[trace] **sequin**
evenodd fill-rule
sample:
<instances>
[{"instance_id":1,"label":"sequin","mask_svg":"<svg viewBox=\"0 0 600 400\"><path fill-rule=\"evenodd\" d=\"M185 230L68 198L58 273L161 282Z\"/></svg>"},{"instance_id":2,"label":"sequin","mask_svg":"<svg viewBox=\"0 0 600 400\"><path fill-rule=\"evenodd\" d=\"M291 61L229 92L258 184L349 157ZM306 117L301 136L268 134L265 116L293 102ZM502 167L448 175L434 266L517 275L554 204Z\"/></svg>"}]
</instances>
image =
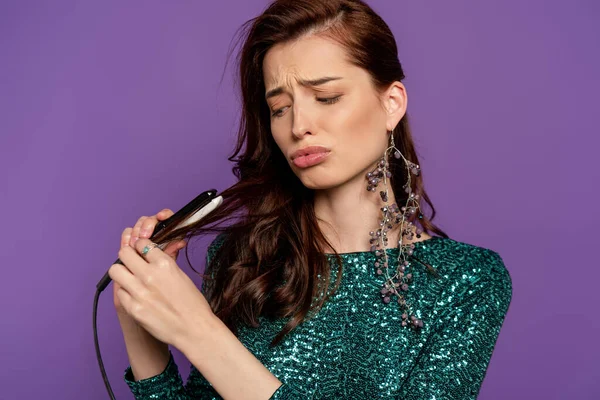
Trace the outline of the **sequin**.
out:
<instances>
[{"instance_id":1,"label":"sequin","mask_svg":"<svg viewBox=\"0 0 600 400\"><path fill-rule=\"evenodd\" d=\"M424 326L420 332L402 327L402 314L398 308L381 301L381 277L374 270L375 255L370 252L343 253L343 281L337 292L313 318L298 326L274 349L268 345L287 321L261 318L259 328L239 327L238 339L284 384L271 396L271 400L294 399L373 399L377 398L412 399L476 399L512 297L512 281L500 255L495 251L446 238L434 237L415 243L413 256L435 267L440 275L438 279L411 260L412 281L405 297L412 304L416 317L423 320ZM136 399L222 399L212 386L192 364L188 380L184 385L172 357L164 372L154 377L134 382L130 366L126 368L124 377ZM393 258L399 250L395 248L387 250Z\"/></svg>"}]
</instances>

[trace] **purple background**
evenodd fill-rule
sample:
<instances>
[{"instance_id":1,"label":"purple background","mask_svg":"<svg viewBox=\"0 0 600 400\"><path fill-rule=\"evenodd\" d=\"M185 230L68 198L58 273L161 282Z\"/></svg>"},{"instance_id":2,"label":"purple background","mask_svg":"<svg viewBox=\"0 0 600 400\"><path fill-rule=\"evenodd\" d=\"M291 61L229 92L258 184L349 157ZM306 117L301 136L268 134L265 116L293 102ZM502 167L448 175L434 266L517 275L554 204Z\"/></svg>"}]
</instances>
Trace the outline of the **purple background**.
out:
<instances>
[{"instance_id":1,"label":"purple background","mask_svg":"<svg viewBox=\"0 0 600 400\"><path fill-rule=\"evenodd\" d=\"M0 350L0 399L107 399L94 351L91 318L95 285L116 258L121 231L143 215L152 215L164 207L177 209L206 188L224 189L234 181L226 157L231 150L239 111L230 62L221 81L233 32L246 20L260 13L266 1L180 2L150 1L1 1L0 5L0 200L3 230ZM599 212L598 123L600 3L593 1L498 1L494 2L381 0L369 2L394 30L407 79L409 106L426 186L439 213L435 221L455 239L499 251L513 277L514 297L480 393L480 399L600 399L600 357L597 283L600 277L597 258ZM119 326L114 312L111 287L100 298L98 322L101 348L109 379L118 398L132 398L121 376L128 362ZM202 271L205 241L190 244L195 268ZM176 352L182 376L187 377L188 363ZM194 275L180 257L182 268Z\"/></svg>"}]
</instances>

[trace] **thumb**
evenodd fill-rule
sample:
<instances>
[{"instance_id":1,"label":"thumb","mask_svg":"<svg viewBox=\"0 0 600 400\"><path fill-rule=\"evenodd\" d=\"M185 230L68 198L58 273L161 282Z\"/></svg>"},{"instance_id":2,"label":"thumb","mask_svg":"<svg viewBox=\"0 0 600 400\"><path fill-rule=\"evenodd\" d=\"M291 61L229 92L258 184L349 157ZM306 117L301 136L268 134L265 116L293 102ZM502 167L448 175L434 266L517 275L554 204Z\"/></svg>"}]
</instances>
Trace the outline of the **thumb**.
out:
<instances>
[{"instance_id":1,"label":"thumb","mask_svg":"<svg viewBox=\"0 0 600 400\"><path fill-rule=\"evenodd\" d=\"M186 243L183 239L180 241L168 243L170 244L166 247L164 252L168 255L174 259L176 259L179 251L180 250L184 247L185 247Z\"/></svg>"}]
</instances>

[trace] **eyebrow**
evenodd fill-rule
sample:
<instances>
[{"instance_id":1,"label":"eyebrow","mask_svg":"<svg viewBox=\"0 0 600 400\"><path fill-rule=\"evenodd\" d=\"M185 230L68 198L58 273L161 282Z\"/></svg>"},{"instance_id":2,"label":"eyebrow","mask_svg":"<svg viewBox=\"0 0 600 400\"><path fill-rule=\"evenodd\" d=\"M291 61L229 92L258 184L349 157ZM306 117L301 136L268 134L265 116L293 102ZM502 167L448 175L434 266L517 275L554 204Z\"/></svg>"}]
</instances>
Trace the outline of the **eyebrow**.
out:
<instances>
[{"instance_id":1,"label":"eyebrow","mask_svg":"<svg viewBox=\"0 0 600 400\"><path fill-rule=\"evenodd\" d=\"M342 79L342 77L338 77L332 76L334 77L324 77L316 79L310 80L299 80L299 84L305 87L313 87L322 85L331 81L338 80ZM284 92L284 88L280 86L274 89L268 91L265 96L267 100L272 97L276 96Z\"/></svg>"}]
</instances>

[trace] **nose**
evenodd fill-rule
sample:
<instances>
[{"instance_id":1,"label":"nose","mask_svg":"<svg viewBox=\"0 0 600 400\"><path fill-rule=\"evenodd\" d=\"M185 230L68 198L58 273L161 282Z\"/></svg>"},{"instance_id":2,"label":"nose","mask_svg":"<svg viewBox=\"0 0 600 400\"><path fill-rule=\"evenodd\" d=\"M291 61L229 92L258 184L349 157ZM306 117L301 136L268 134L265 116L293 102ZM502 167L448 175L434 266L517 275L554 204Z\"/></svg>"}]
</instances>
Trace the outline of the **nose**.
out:
<instances>
[{"instance_id":1,"label":"nose","mask_svg":"<svg viewBox=\"0 0 600 400\"><path fill-rule=\"evenodd\" d=\"M295 138L300 139L307 134L311 134L311 122L309 114L305 109L301 108L299 104L295 102L292 109L293 115L292 134Z\"/></svg>"}]
</instances>

